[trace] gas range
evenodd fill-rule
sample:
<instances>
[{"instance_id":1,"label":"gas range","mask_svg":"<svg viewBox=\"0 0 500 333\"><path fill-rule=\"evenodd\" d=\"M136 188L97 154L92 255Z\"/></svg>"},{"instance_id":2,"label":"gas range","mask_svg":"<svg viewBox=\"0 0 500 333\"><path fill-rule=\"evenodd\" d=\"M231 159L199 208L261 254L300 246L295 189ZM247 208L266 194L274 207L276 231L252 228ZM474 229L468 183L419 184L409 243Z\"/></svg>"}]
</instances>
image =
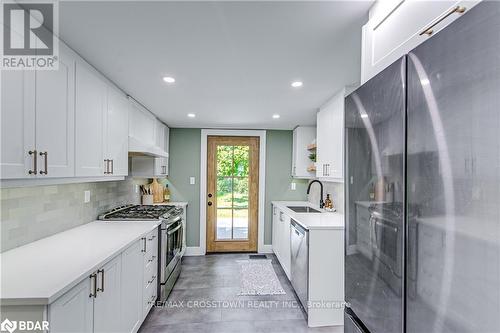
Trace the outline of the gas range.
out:
<instances>
[{"instance_id":1,"label":"gas range","mask_svg":"<svg viewBox=\"0 0 500 333\"><path fill-rule=\"evenodd\" d=\"M144 221L158 220L163 219L170 219L183 214L183 208L172 205L130 205L120 206L108 212L103 214L98 217L101 220L121 220Z\"/></svg>"}]
</instances>

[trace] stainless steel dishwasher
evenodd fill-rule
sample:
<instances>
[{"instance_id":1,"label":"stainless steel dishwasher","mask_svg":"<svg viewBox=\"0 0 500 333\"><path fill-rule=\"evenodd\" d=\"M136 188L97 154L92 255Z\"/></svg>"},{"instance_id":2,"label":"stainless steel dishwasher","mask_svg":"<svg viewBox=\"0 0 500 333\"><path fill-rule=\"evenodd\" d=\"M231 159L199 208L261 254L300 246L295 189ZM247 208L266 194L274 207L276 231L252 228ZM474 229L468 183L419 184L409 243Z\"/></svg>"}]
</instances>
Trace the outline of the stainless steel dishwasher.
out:
<instances>
[{"instance_id":1,"label":"stainless steel dishwasher","mask_svg":"<svg viewBox=\"0 0 500 333\"><path fill-rule=\"evenodd\" d=\"M308 276L309 268L308 270L309 253L308 249L309 237L308 231L295 221L292 218L290 226L291 256L291 283L306 313L308 312L307 301L308 303Z\"/></svg>"}]
</instances>

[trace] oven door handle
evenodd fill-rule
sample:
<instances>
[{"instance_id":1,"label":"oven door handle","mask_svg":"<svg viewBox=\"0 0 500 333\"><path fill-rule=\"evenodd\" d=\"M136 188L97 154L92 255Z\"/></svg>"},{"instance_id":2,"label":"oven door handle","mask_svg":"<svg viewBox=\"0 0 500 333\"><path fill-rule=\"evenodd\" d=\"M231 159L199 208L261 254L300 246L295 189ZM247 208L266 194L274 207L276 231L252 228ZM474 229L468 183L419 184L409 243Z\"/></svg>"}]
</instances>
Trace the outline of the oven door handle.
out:
<instances>
[{"instance_id":1,"label":"oven door handle","mask_svg":"<svg viewBox=\"0 0 500 333\"><path fill-rule=\"evenodd\" d=\"M182 227L182 224L180 224L172 230L168 231L167 230L167 235L169 236L176 232L176 231Z\"/></svg>"}]
</instances>

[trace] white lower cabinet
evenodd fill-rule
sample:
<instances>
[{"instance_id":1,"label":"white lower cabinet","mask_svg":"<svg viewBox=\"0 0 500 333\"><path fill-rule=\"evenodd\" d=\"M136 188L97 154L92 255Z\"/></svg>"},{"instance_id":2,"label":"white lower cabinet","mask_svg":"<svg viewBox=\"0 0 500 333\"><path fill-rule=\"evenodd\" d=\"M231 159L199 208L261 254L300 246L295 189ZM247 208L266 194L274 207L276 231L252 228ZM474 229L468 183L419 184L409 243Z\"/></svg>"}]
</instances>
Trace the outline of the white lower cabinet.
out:
<instances>
[{"instance_id":1,"label":"white lower cabinet","mask_svg":"<svg viewBox=\"0 0 500 333\"><path fill-rule=\"evenodd\" d=\"M121 266L122 260L121 256L117 256L97 271L97 292L94 301L94 332L100 332L104 333L109 332L121 332L121 315L122 293L121 282L122 278L121 273Z\"/></svg>"},{"instance_id":2,"label":"white lower cabinet","mask_svg":"<svg viewBox=\"0 0 500 333\"><path fill-rule=\"evenodd\" d=\"M93 328L93 299L91 296L93 285L92 287L89 279L85 279L49 306L48 320L49 320L51 332L92 332Z\"/></svg>"},{"instance_id":3,"label":"white lower cabinet","mask_svg":"<svg viewBox=\"0 0 500 333\"><path fill-rule=\"evenodd\" d=\"M142 288L143 272L136 268L141 266L143 262L143 256L141 242L136 242L122 253L122 280L121 284L122 292L122 310L121 314L122 328L122 332L136 332L139 328L142 321L143 314L142 305Z\"/></svg>"},{"instance_id":4,"label":"white lower cabinet","mask_svg":"<svg viewBox=\"0 0 500 333\"><path fill-rule=\"evenodd\" d=\"M54 302L48 306L48 316L50 324L50 332L107 332L137 332L144 319L153 306L157 296L157 257L158 249L157 228L131 245L121 253L109 261Z\"/></svg>"},{"instance_id":5,"label":"white lower cabinet","mask_svg":"<svg viewBox=\"0 0 500 333\"><path fill-rule=\"evenodd\" d=\"M290 217L285 214L277 207L273 205L273 227L272 244L273 250L288 278L290 280L291 267L290 232Z\"/></svg>"}]
</instances>

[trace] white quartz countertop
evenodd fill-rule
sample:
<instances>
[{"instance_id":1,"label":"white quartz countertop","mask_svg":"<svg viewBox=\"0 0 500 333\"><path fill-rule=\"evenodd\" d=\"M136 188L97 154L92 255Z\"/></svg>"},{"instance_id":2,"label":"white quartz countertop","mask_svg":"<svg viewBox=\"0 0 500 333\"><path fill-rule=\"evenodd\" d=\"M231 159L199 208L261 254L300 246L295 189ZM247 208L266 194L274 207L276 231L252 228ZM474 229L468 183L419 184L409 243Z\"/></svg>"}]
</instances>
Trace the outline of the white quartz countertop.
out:
<instances>
[{"instance_id":1,"label":"white quartz countertop","mask_svg":"<svg viewBox=\"0 0 500 333\"><path fill-rule=\"evenodd\" d=\"M0 300L2 305L42 305L51 303L133 243L159 226L160 221L94 221L5 252L0 254L1 278Z\"/></svg>"},{"instance_id":2,"label":"white quartz countertop","mask_svg":"<svg viewBox=\"0 0 500 333\"><path fill-rule=\"evenodd\" d=\"M343 214L335 212L328 212L319 208L319 207L306 201L273 201L272 204L278 207L287 215L300 224L305 228L309 230L334 229L338 229L343 230L345 225ZM298 213L286 207L289 206L307 206L315 209L321 211L320 213Z\"/></svg>"}]
</instances>

